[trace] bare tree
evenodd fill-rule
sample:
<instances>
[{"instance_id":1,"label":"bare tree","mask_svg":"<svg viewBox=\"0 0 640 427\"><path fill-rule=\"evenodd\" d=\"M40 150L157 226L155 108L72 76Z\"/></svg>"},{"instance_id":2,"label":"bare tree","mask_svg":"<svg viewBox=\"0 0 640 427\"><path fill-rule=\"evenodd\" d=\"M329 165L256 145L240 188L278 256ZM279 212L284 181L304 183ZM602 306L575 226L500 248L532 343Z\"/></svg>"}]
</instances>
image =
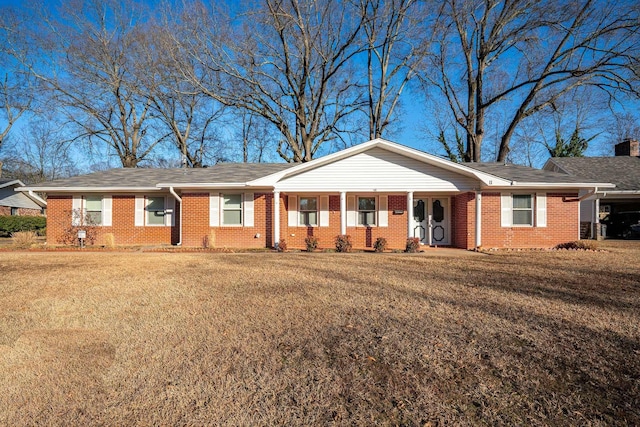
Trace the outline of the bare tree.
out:
<instances>
[{"instance_id":1,"label":"bare tree","mask_svg":"<svg viewBox=\"0 0 640 427\"><path fill-rule=\"evenodd\" d=\"M278 131L280 138L277 152L285 161L301 162L311 160L323 144L339 137L350 129L341 128L345 118L359 110L362 105L361 88L349 68L351 59L363 50L359 37L364 17L349 3L332 0L265 0L254 10L239 16L241 24L231 25L231 19L222 19L224 12L200 5L198 10L185 10L187 14L200 17L198 23L192 21L190 26L194 31L190 37L177 41L199 61L200 66L197 70L185 69L185 76L198 85L203 92L225 105L246 110L269 121Z\"/></svg>"},{"instance_id":2,"label":"bare tree","mask_svg":"<svg viewBox=\"0 0 640 427\"><path fill-rule=\"evenodd\" d=\"M160 24L150 23L148 28L138 39L136 56L139 60L137 64L136 71L140 85L139 89L140 95L148 97L154 117L158 117L171 134L171 141L181 154L183 166L192 167L202 167L207 163L215 163L224 156L217 152L220 138L217 134L215 125L223 124L224 106L203 93L189 81L183 78L183 73L176 68L194 67L193 59L182 51L169 34L176 35L181 29L170 10L167 10Z\"/></svg>"},{"instance_id":3,"label":"bare tree","mask_svg":"<svg viewBox=\"0 0 640 427\"><path fill-rule=\"evenodd\" d=\"M64 126L48 116L45 121L39 117L30 120L27 126L12 139L9 144L3 151L3 159L7 167L7 175L21 180L26 183L36 183L74 175L78 173L70 152L70 145L64 134Z\"/></svg>"},{"instance_id":4,"label":"bare tree","mask_svg":"<svg viewBox=\"0 0 640 427\"><path fill-rule=\"evenodd\" d=\"M19 27L25 23L20 21L19 16L6 6L0 9L0 39L5 41L0 46L0 59L3 71L0 75L0 149L15 124L32 105L35 93L32 81L28 72L13 55L12 45L19 37Z\"/></svg>"},{"instance_id":5,"label":"bare tree","mask_svg":"<svg viewBox=\"0 0 640 427\"><path fill-rule=\"evenodd\" d=\"M251 162L256 162L260 163L271 159L271 153L275 151L272 142L278 138L273 135L273 130L269 123L262 117L246 110L240 109L237 113L239 125L238 133L242 143L242 160L244 163Z\"/></svg>"},{"instance_id":6,"label":"bare tree","mask_svg":"<svg viewBox=\"0 0 640 427\"><path fill-rule=\"evenodd\" d=\"M140 83L134 71L138 59L134 55L137 43L143 30L141 23L145 18L145 10L133 0L124 1L110 0L73 0L64 3L55 14L46 15L46 7L32 13L31 34L23 38L24 43L37 43L39 64L32 61L33 55L27 55L28 48L21 50L19 46L14 50L24 65L28 66L46 90L50 92L50 105L68 118L69 123L76 126L75 140L88 142L92 147L97 143L103 143L116 153L123 167L135 167L149 155L157 144L167 136L154 127L150 118L151 99L141 96L138 90Z\"/></svg>"},{"instance_id":7,"label":"bare tree","mask_svg":"<svg viewBox=\"0 0 640 427\"><path fill-rule=\"evenodd\" d=\"M639 92L633 71L637 66L640 50L639 34L640 22L637 3L605 0L579 0L568 2L525 0L484 0L480 1L446 0L439 11L438 28L439 34L432 65L438 72L434 75L425 74L424 79L440 89L454 117L466 134L466 161L480 161L487 112L499 105L510 111L504 131L496 136L500 141L496 160L503 161L509 152L511 139L519 124L526 118L554 105L564 96L577 87L589 85L599 88L612 98L627 94L637 96Z\"/></svg>"},{"instance_id":8,"label":"bare tree","mask_svg":"<svg viewBox=\"0 0 640 427\"><path fill-rule=\"evenodd\" d=\"M424 20L427 16L425 3L414 0L361 0L360 6L366 18L363 27L366 39L368 92L369 139L379 138L394 120L395 113L405 87L415 75L417 70L424 67L424 62L429 46L428 33Z\"/></svg>"},{"instance_id":9,"label":"bare tree","mask_svg":"<svg viewBox=\"0 0 640 427\"><path fill-rule=\"evenodd\" d=\"M610 143L607 148L608 153L612 152L612 146L626 139L640 139L640 118L637 114L635 115L628 112L622 112L620 113L614 113L612 121L608 127L607 132L610 139Z\"/></svg>"}]
</instances>

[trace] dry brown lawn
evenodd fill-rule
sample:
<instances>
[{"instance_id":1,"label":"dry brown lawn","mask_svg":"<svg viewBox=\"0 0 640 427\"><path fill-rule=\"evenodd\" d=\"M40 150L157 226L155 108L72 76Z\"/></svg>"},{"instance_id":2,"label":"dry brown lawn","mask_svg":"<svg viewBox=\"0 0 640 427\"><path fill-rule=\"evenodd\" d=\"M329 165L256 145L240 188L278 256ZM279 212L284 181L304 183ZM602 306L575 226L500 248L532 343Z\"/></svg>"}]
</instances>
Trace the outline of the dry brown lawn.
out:
<instances>
[{"instance_id":1,"label":"dry brown lawn","mask_svg":"<svg viewBox=\"0 0 640 427\"><path fill-rule=\"evenodd\" d=\"M480 254L433 252L426 255L388 254L256 253L252 254L162 253L0 253L0 425L476 425L640 425L640 242L607 243L608 252L532 252Z\"/></svg>"}]
</instances>

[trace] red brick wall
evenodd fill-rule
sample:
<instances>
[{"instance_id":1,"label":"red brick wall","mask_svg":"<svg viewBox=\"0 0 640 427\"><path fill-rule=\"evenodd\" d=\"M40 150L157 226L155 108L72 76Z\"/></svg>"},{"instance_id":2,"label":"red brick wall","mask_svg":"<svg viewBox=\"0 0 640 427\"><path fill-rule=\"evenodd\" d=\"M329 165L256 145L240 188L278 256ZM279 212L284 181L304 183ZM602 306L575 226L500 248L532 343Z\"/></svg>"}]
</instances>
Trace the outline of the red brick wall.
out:
<instances>
[{"instance_id":1,"label":"red brick wall","mask_svg":"<svg viewBox=\"0 0 640 427\"><path fill-rule=\"evenodd\" d=\"M475 193L468 192L451 197L451 200L452 246L458 248L471 249L475 247Z\"/></svg>"},{"instance_id":2,"label":"red brick wall","mask_svg":"<svg viewBox=\"0 0 640 427\"><path fill-rule=\"evenodd\" d=\"M213 247L246 248L263 248L272 246L272 223L273 197L272 193L254 193L254 227L232 226L209 227L209 192L206 193L183 193L181 196L184 208L183 221L183 246L202 247L207 239L211 239Z\"/></svg>"},{"instance_id":3,"label":"red brick wall","mask_svg":"<svg viewBox=\"0 0 640 427\"><path fill-rule=\"evenodd\" d=\"M547 227L502 227L500 217L501 208L500 193L483 193L482 202L482 246L488 248L549 248L561 243L577 240L579 231L578 210L578 202L564 202L562 197L571 198L577 197L577 193L547 193Z\"/></svg>"},{"instance_id":4,"label":"red brick wall","mask_svg":"<svg viewBox=\"0 0 640 427\"><path fill-rule=\"evenodd\" d=\"M101 245L105 243L104 235L111 232L114 236L116 245L140 245L173 244L177 243L179 236L178 222L179 206L176 206L176 227L158 226L135 226L135 195L112 195L112 227L96 227L97 233L96 245ZM49 195L47 211L47 243L53 245L61 243L65 234L70 229L72 220L72 196ZM79 229L84 227L75 227Z\"/></svg>"},{"instance_id":5,"label":"red brick wall","mask_svg":"<svg viewBox=\"0 0 640 427\"><path fill-rule=\"evenodd\" d=\"M373 245L378 237L384 237L387 241L389 249L405 249L407 234L407 195L388 195L388 227L347 227L347 234L351 236L354 249L364 249L373 248ZM287 195L281 195L281 203L280 216L281 220L280 233L281 238L286 240L288 247L292 249L302 249L306 247L304 240L309 234L319 238L319 248L335 248L335 237L340 234L340 195L329 195L329 227L288 227L288 199ZM404 210L402 215L394 215L393 210Z\"/></svg>"},{"instance_id":6,"label":"red brick wall","mask_svg":"<svg viewBox=\"0 0 640 427\"><path fill-rule=\"evenodd\" d=\"M482 247L553 247L559 243L576 240L578 235L578 202L562 202L563 197L577 197L572 193L547 193L547 227L500 227L500 193L483 193L482 204ZM185 193L181 195L183 202L183 246L202 247L207 239L212 238L214 247L247 248L273 247L272 219L273 193L254 193L254 227L209 227L209 193L202 193ZM176 244L179 240L179 216L180 206L176 205L176 227L151 226L135 227L135 197L131 195L113 195L112 227L98 227L97 244L104 244L104 234L113 233L117 245L146 244ZM348 227L347 232L352 238L354 249L372 248L377 237L386 237L389 249L404 249L407 236L407 195L388 195L388 227ZM320 248L335 248L334 239L340 232L340 197L332 194L329 198L329 227L289 227L287 211L288 196L282 193L280 203L280 238L285 239L289 248L305 248L304 238L308 235L318 236ZM452 246L467 249L475 248L475 193L469 192L451 197ZM71 227L72 196L49 195L48 204L47 239L49 244L58 244L66 231ZM402 214L394 215L393 210L403 210Z\"/></svg>"},{"instance_id":7,"label":"red brick wall","mask_svg":"<svg viewBox=\"0 0 640 427\"><path fill-rule=\"evenodd\" d=\"M18 208L17 216L43 216L41 209L22 208ZM11 207L5 206L0 206L0 216L11 216Z\"/></svg>"}]
</instances>

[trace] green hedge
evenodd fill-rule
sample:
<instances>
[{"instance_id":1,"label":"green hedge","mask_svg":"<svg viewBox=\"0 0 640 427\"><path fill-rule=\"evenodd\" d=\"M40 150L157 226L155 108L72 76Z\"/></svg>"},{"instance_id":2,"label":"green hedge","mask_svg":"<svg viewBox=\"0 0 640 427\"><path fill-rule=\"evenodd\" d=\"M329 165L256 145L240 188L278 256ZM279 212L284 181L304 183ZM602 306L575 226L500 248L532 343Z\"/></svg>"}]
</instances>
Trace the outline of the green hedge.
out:
<instances>
[{"instance_id":1,"label":"green hedge","mask_svg":"<svg viewBox=\"0 0 640 427\"><path fill-rule=\"evenodd\" d=\"M38 231L44 229L46 226L46 218L38 216L0 216L0 236L10 236L12 233L20 231Z\"/></svg>"}]
</instances>

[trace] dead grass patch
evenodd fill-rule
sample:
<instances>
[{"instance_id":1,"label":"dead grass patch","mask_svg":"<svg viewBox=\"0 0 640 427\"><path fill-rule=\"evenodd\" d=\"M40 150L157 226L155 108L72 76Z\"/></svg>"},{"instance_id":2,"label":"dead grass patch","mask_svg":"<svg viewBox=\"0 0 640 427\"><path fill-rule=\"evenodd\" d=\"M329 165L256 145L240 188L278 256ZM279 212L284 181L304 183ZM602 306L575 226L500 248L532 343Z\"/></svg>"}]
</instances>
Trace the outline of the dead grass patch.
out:
<instances>
[{"instance_id":1,"label":"dead grass patch","mask_svg":"<svg viewBox=\"0 0 640 427\"><path fill-rule=\"evenodd\" d=\"M529 424L619 425L640 423L640 242L607 248L607 252L532 252L453 257L392 254L346 254L266 253L244 254L183 253L3 253L0 263L0 425L54 424L59 425L227 425L313 425L326 424L373 425Z\"/></svg>"}]
</instances>

